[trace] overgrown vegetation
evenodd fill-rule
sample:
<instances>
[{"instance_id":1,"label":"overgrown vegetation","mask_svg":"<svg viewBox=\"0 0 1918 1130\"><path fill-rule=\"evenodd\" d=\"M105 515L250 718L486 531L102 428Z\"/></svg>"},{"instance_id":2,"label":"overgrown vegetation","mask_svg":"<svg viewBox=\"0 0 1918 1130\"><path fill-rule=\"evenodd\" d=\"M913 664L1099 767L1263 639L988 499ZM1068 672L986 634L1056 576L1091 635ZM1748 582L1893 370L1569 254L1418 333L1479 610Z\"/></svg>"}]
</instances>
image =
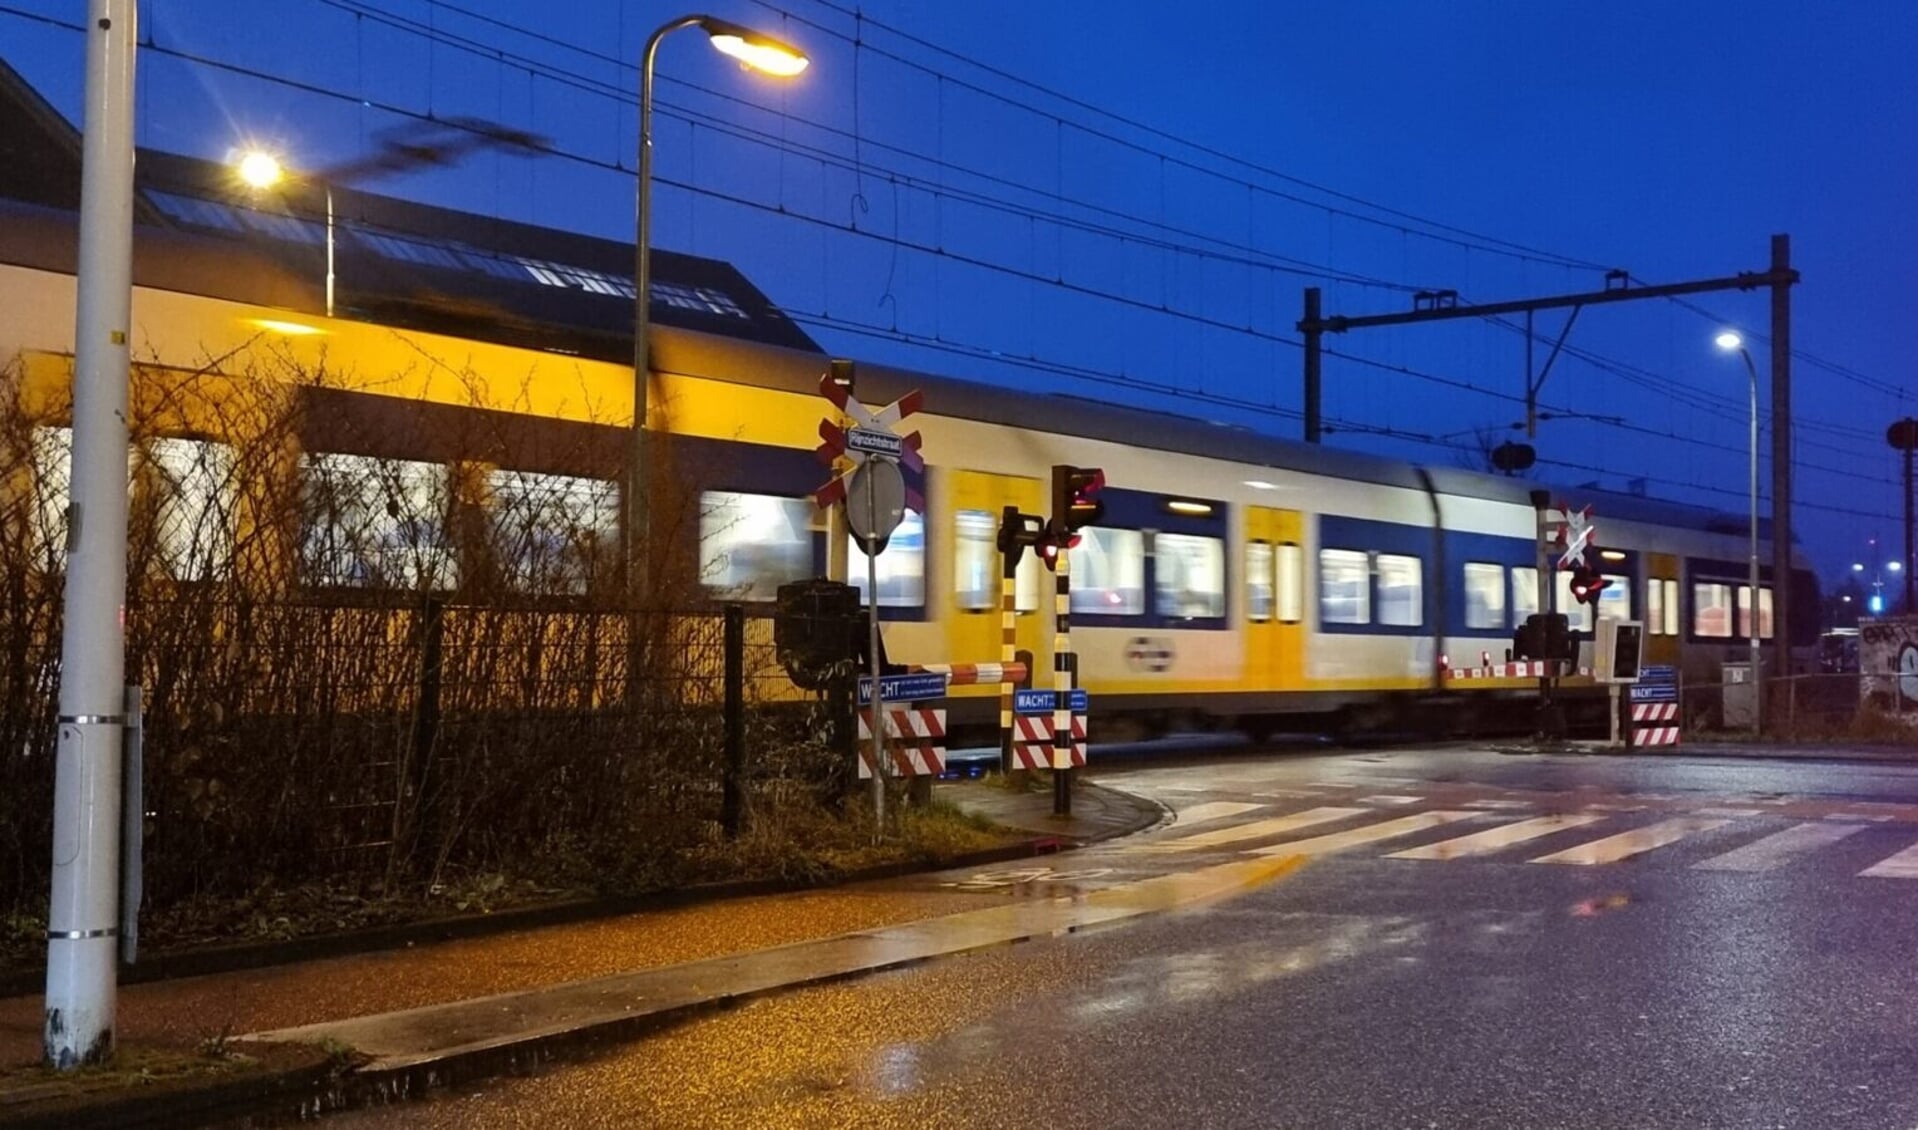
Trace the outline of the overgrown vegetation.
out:
<instances>
[{"instance_id":1,"label":"overgrown vegetation","mask_svg":"<svg viewBox=\"0 0 1918 1130\"><path fill-rule=\"evenodd\" d=\"M656 468L647 592L637 608L623 598L615 543L619 430L591 424L527 424L533 417L372 395L344 398L326 370L259 362L241 377L148 370L135 381L127 614L129 678L145 688L146 938L162 944L283 937L435 913L472 912L582 893L642 891L744 874L801 877L871 858L862 806L844 804L849 766L825 747L823 710L778 672L766 621L747 623L747 831L734 841L721 835L723 626L698 585L696 469L677 468L665 443ZM0 962L38 953L47 885L65 530L66 390L14 363L0 375L0 577ZM920 825L923 841L990 835L949 820ZM465 374L473 404L500 401ZM917 851L911 835L889 854Z\"/></svg>"}]
</instances>

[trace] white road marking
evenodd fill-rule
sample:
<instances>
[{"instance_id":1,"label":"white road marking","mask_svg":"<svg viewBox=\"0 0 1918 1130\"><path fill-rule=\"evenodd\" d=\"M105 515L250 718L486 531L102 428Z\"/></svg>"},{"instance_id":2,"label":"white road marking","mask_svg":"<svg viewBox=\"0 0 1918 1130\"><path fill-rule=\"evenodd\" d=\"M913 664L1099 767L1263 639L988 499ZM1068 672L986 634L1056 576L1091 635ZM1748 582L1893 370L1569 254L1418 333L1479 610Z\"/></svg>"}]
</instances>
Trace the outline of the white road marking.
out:
<instances>
[{"instance_id":1,"label":"white road marking","mask_svg":"<svg viewBox=\"0 0 1918 1130\"><path fill-rule=\"evenodd\" d=\"M1398 806L1415 804L1425 799L1419 796L1388 794L1379 794L1357 798L1359 803Z\"/></svg>"},{"instance_id":2,"label":"white road marking","mask_svg":"<svg viewBox=\"0 0 1918 1130\"><path fill-rule=\"evenodd\" d=\"M1338 807L1320 807L1285 816L1180 837L1141 844L1138 851L1183 851L1214 847L1249 840L1269 837L1309 826L1371 814L1369 809Z\"/></svg>"},{"instance_id":3,"label":"white road marking","mask_svg":"<svg viewBox=\"0 0 1918 1130\"><path fill-rule=\"evenodd\" d=\"M1695 869L1753 872L1770 870L1818 848L1834 843L1860 830L1863 825L1818 822L1798 824L1723 854L1694 864Z\"/></svg>"},{"instance_id":4,"label":"white road marking","mask_svg":"<svg viewBox=\"0 0 1918 1130\"><path fill-rule=\"evenodd\" d=\"M1178 826L1183 827L1253 811L1266 806L1257 804L1225 801L1218 801L1199 804L1176 812L1176 822Z\"/></svg>"},{"instance_id":5,"label":"white road marking","mask_svg":"<svg viewBox=\"0 0 1918 1130\"><path fill-rule=\"evenodd\" d=\"M1607 818L1595 812L1541 816L1390 854L1389 858L1424 860L1441 860L1494 853L1516 844L1559 832L1585 826Z\"/></svg>"},{"instance_id":6,"label":"white road marking","mask_svg":"<svg viewBox=\"0 0 1918 1130\"><path fill-rule=\"evenodd\" d=\"M1667 845L1692 834L1721 827L1731 822L1725 819L1690 817L1679 817L1593 841L1533 859L1533 863L1595 865L1616 862Z\"/></svg>"},{"instance_id":7,"label":"white road marking","mask_svg":"<svg viewBox=\"0 0 1918 1130\"><path fill-rule=\"evenodd\" d=\"M1900 851L1859 873L1861 876L1897 879L1911 879L1918 878L1918 844Z\"/></svg>"},{"instance_id":8,"label":"white road marking","mask_svg":"<svg viewBox=\"0 0 1918 1130\"><path fill-rule=\"evenodd\" d=\"M1433 811L1398 818L1337 833L1255 849L1254 854L1277 856L1326 854L1439 826L1480 815L1469 811Z\"/></svg>"}]
</instances>

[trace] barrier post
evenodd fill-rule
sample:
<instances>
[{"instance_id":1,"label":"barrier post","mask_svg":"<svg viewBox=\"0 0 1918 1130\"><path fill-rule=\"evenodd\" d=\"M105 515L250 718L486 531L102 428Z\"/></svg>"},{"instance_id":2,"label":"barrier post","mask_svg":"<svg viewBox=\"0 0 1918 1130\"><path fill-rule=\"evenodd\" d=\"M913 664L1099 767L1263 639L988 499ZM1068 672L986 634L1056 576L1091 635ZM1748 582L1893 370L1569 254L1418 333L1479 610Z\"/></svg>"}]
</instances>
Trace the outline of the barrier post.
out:
<instances>
[{"instance_id":1,"label":"barrier post","mask_svg":"<svg viewBox=\"0 0 1918 1130\"><path fill-rule=\"evenodd\" d=\"M1016 663L1016 614L1017 565L1024 547L1015 544L1002 544L1001 608L1002 626L1001 664ZM1009 776L1014 770L1013 739L1013 699L1016 683L1003 677L1002 669L999 709L1000 739L1000 772ZM1002 515L1002 529L1017 527L1019 518L1017 507L1005 506Z\"/></svg>"},{"instance_id":2,"label":"barrier post","mask_svg":"<svg viewBox=\"0 0 1918 1130\"><path fill-rule=\"evenodd\" d=\"M1073 658L1070 640L1070 552L1063 548L1057 554L1055 570L1054 708L1052 713L1053 745L1054 815L1070 816L1073 751L1071 692L1073 681Z\"/></svg>"}]
</instances>

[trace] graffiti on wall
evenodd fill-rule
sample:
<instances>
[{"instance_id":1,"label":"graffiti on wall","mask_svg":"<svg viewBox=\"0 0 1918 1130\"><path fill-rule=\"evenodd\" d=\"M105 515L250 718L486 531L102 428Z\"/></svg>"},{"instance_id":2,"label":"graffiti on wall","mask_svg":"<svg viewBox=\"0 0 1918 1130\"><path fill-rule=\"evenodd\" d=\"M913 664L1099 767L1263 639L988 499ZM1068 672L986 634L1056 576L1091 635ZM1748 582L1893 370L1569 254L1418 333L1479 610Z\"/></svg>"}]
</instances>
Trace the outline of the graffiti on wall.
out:
<instances>
[{"instance_id":1,"label":"graffiti on wall","mask_svg":"<svg viewBox=\"0 0 1918 1130\"><path fill-rule=\"evenodd\" d=\"M1870 700L1875 694L1907 706L1918 706L1918 616L1860 621L1860 647L1861 695L1863 700Z\"/></svg>"}]
</instances>

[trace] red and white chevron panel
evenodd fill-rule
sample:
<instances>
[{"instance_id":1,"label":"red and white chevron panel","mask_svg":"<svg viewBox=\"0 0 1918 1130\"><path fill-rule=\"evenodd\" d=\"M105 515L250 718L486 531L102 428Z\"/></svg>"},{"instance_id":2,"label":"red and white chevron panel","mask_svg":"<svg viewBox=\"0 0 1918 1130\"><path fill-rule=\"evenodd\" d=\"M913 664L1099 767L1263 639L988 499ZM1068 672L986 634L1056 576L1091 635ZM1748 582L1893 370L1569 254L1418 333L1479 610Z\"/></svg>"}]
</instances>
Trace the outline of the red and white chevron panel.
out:
<instances>
[{"instance_id":1,"label":"red and white chevron panel","mask_svg":"<svg viewBox=\"0 0 1918 1130\"><path fill-rule=\"evenodd\" d=\"M1631 707L1632 727L1632 743L1633 747L1676 746L1680 741L1678 703L1633 703Z\"/></svg>"},{"instance_id":2,"label":"red and white chevron panel","mask_svg":"<svg viewBox=\"0 0 1918 1130\"><path fill-rule=\"evenodd\" d=\"M1014 718L1014 767L1019 769L1038 770L1054 768L1052 761L1054 751L1051 715L1022 716ZM1074 714L1072 721L1072 767L1083 767L1087 764L1086 721L1084 714Z\"/></svg>"},{"instance_id":3,"label":"red and white chevron panel","mask_svg":"<svg viewBox=\"0 0 1918 1130\"><path fill-rule=\"evenodd\" d=\"M946 721L946 711L942 709L922 709L906 707L886 707L886 753L890 759L889 776L939 775L944 772ZM859 778L868 780L873 776L871 710L859 710Z\"/></svg>"}]
</instances>

